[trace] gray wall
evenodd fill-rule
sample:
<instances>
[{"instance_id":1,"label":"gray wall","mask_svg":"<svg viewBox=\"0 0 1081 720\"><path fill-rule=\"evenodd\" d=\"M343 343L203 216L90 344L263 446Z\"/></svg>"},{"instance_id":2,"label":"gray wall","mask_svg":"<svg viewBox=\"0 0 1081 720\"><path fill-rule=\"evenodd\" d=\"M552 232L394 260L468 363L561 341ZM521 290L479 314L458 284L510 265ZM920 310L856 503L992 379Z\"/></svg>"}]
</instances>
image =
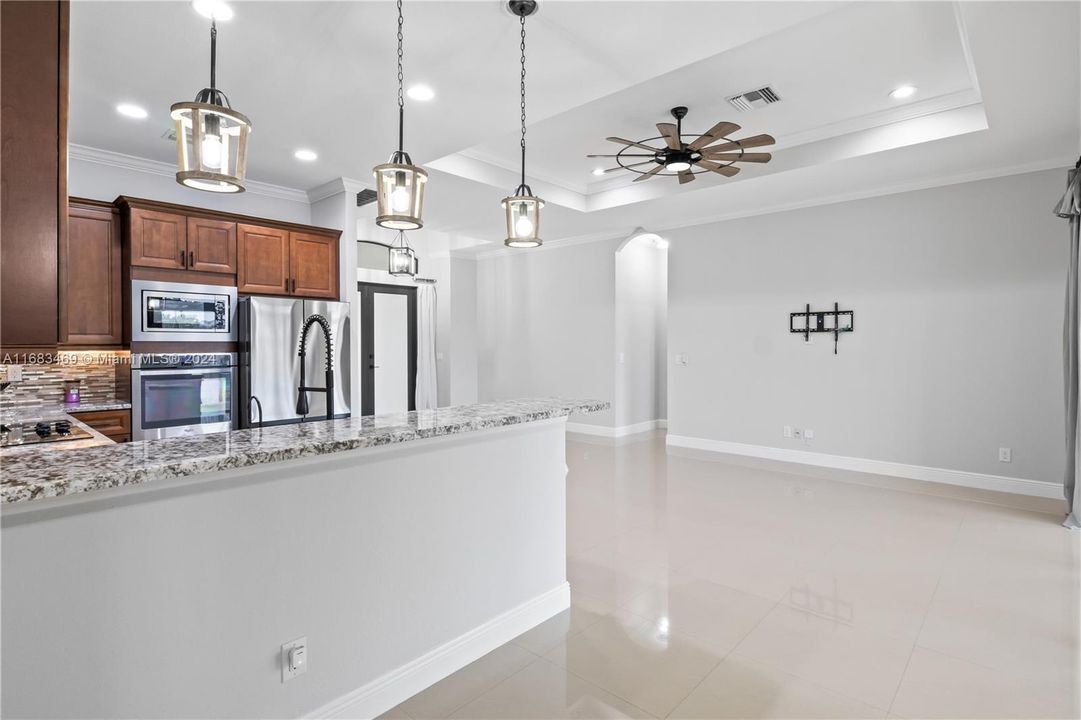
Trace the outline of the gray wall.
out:
<instances>
[{"instance_id":1,"label":"gray wall","mask_svg":"<svg viewBox=\"0 0 1081 720\"><path fill-rule=\"evenodd\" d=\"M669 233L669 433L676 435L803 450L1061 483L1064 440L1061 355L1062 314L1066 257L1066 227L1049 212L1064 183L1064 171L1045 171L683 229ZM832 340L820 335L810 346L788 331L788 315L810 302L813 308L831 307L835 300L855 312L855 332L841 338L839 355L833 356ZM783 424L813 428L817 437L810 442L782 439ZM998 447L1012 447L1013 463L998 462ZM674 365L675 353L688 353L687 367Z\"/></svg>"},{"instance_id":2,"label":"gray wall","mask_svg":"<svg viewBox=\"0 0 1081 720\"><path fill-rule=\"evenodd\" d=\"M613 400L615 389L613 357L615 344L615 256L616 240L498 255L477 261L478 393L480 401L535 396L556 396ZM612 410L573 417L573 422L612 426Z\"/></svg>"},{"instance_id":3,"label":"gray wall","mask_svg":"<svg viewBox=\"0 0 1081 720\"><path fill-rule=\"evenodd\" d=\"M304 224L312 223L309 204L306 199L289 200L265 195L250 191L234 195L225 195L195 190L179 185L172 175L141 171L74 158L69 161L68 191L71 196L112 202L118 195L124 195Z\"/></svg>"},{"instance_id":4,"label":"gray wall","mask_svg":"<svg viewBox=\"0 0 1081 720\"><path fill-rule=\"evenodd\" d=\"M653 421L664 417L663 390L666 380L661 373L664 367L664 326L666 251L659 249L649 240L636 239L630 241L615 254L615 380L614 423L616 427L625 427Z\"/></svg>"}]
</instances>

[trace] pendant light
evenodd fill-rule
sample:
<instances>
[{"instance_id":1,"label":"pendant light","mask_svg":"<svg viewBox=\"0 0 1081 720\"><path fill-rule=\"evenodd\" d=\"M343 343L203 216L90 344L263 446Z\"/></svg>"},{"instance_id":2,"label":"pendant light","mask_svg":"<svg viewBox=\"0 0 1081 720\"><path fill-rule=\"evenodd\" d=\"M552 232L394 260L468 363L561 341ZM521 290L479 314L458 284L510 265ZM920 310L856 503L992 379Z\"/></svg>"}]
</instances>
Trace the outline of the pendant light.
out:
<instances>
[{"instance_id":1,"label":"pendant light","mask_svg":"<svg viewBox=\"0 0 1081 720\"><path fill-rule=\"evenodd\" d=\"M510 247L527 248L540 246L542 241L539 235L540 210L544 205L543 200L533 195L525 180L526 141L526 60L525 55L526 41L525 18L537 11L537 0L509 0L508 9L520 18L521 30L521 49L520 97L521 119L521 183L516 189L513 195L502 200L502 205L505 210L507 229L505 244Z\"/></svg>"},{"instance_id":2,"label":"pendant light","mask_svg":"<svg viewBox=\"0 0 1081 720\"><path fill-rule=\"evenodd\" d=\"M194 102L178 102L171 106L171 116L176 125L177 165L176 179L178 183L199 190L223 193L243 193L247 151L247 141L252 125L246 116L233 110L226 95L216 87L216 18L211 16L210 87L197 92Z\"/></svg>"},{"instance_id":3,"label":"pendant light","mask_svg":"<svg viewBox=\"0 0 1081 720\"><path fill-rule=\"evenodd\" d=\"M409 154L404 151L403 40L403 23L402 0L397 1L398 18L397 48L398 74L398 100L399 120L398 149L392 154L389 162L375 167L373 171L377 187L377 211L376 224L382 227L399 230L413 230L423 227L422 213L423 209L424 189L428 176L425 170L412 164Z\"/></svg>"},{"instance_id":4,"label":"pendant light","mask_svg":"<svg viewBox=\"0 0 1081 720\"><path fill-rule=\"evenodd\" d=\"M388 273L393 276L400 276L414 277L416 273L416 258L415 253L408 243L404 231L399 231L395 243L391 245L388 252L389 260Z\"/></svg>"}]
</instances>

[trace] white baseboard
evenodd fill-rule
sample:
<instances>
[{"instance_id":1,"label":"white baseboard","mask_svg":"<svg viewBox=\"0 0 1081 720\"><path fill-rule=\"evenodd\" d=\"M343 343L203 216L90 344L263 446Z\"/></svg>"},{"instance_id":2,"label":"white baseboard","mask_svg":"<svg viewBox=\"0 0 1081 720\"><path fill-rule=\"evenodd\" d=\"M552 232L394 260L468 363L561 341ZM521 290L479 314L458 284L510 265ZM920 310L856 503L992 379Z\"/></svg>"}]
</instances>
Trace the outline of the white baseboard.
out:
<instances>
[{"instance_id":1,"label":"white baseboard","mask_svg":"<svg viewBox=\"0 0 1081 720\"><path fill-rule=\"evenodd\" d=\"M860 458L832 455L822 453L683 436L668 434L666 440L668 446L745 456L881 475L1024 495L1054 499L1062 499L1062 487L1058 484L1021 478L1010 477Z\"/></svg>"},{"instance_id":2,"label":"white baseboard","mask_svg":"<svg viewBox=\"0 0 1081 720\"><path fill-rule=\"evenodd\" d=\"M624 426L612 427L572 422L567 422L567 432L604 437L615 438L651 431L657 428L667 428L667 420L653 420Z\"/></svg>"},{"instance_id":3,"label":"white baseboard","mask_svg":"<svg viewBox=\"0 0 1081 720\"><path fill-rule=\"evenodd\" d=\"M374 718L528 630L568 608L570 604L570 590L568 582L558 586L498 616L410 662L326 704L304 717L308 718Z\"/></svg>"}]
</instances>

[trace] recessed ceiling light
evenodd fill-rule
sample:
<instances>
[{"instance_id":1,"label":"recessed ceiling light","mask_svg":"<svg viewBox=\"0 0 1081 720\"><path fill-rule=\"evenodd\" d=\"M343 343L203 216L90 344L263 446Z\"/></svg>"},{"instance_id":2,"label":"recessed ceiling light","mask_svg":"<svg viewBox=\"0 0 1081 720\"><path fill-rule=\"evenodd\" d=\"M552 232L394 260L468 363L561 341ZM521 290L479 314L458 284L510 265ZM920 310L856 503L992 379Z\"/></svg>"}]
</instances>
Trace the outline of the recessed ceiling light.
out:
<instances>
[{"instance_id":1,"label":"recessed ceiling light","mask_svg":"<svg viewBox=\"0 0 1081 720\"><path fill-rule=\"evenodd\" d=\"M148 113L143 107L128 103L121 103L116 106L116 111L123 116L135 119L145 119L148 117Z\"/></svg>"},{"instance_id":2,"label":"recessed ceiling light","mask_svg":"<svg viewBox=\"0 0 1081 720\"><path fill-rule=\"evenodd\" d=\"M232 9L222 0L193 0L192 5L195 10L204 17L218 21L228 21L233 17L234 13Z\"/></svg>"},{"instance_id":3,"label":"recessed ceiling light","mask_svg":"<svg viewBox=\"0 0 1081 720\"><path fill-rule=\"evenodd\" d=\"M419 101L429 101L433 99L435 94L432 88L423 84L417 84L408 88L407 93L411 99Z\"/></svg>"},{"instance_id":4,"label":"recessed ceiling light","mask_svg":"<svg viewBox=\"0 0 1081 720\"><path fill-rule=\"evenodd\" d=\"M308 149L299 149L294 152L294 157L299 160L308 162L315 161L318 157L317 153Z\"/></svg>"},{"instance_id":5,"label":"recessed ceiling light","mask_svg":"<svg viewBox=\"0 0 1081 720\"><path fill-rule=\"evenodd\" d=\"M890 97L894 99L906 99L916 94L917 88L911 85L902 85L890 92Z\"/></svg>"},{"instance_id":6,"label":"recessed ceiling light","mask_svg":"<svg viewBox=\"0 0 1081 720\"><path fill-rule=\"evenodd\" d=\"M598 168L593 169L592 174L596 176L601 176L605 174L605 170L602 168L598 167Z\"/></svg>"}]
</instances>

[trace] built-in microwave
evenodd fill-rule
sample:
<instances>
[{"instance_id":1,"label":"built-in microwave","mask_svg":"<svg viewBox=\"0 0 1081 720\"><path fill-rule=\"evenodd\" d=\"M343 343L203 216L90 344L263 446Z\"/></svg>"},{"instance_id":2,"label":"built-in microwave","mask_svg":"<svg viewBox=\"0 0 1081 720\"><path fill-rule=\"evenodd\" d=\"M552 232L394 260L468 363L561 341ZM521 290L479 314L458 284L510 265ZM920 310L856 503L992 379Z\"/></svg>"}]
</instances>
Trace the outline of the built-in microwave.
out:
<instances>
[{"instance_id":1,"label":"built-in microwave","mask_svg":"<svg viewBox=\"0 0 1081 720\"><path fill-rule=\"evenodd\" d=\"M137 280L132 280L132 297L131 340L136 341L192 341L197 342L214 341L233 342L237 339L235 324L237 292L235 287Z\"/></svg>"}]
</instances>

